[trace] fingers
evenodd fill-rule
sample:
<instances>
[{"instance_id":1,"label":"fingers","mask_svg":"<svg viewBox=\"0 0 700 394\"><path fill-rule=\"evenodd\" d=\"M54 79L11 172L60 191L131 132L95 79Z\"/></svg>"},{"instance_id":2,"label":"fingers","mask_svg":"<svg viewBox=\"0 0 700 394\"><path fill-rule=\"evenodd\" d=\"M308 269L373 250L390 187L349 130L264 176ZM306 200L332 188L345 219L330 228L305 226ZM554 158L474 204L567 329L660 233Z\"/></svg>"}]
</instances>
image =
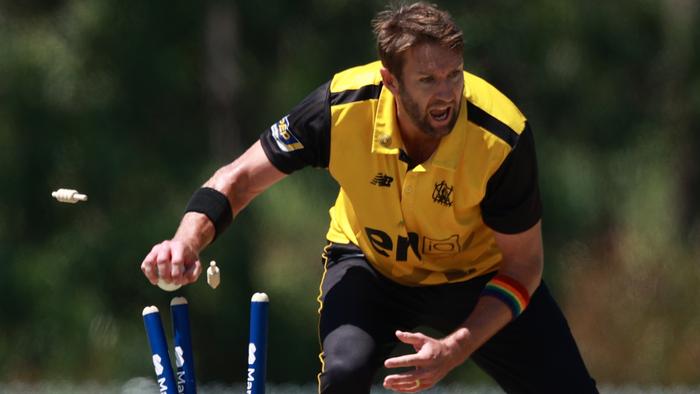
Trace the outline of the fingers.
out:
<instances>
[{"instance_id":1,"label":"fingers","mask_svg":"<svg viewBox=\"0 0 700 394\"><path fill-rule=\"evenodd\" d=\"M426 363L430 361L425 355L421 354L420 350L430 339L430 338L420 333L413 333L397 330L395 334L400 341L407 344L413 345L414 349L419 353L410 354L387 359L385 362L385 367L390 368L409 367L413 366L417 367L426 365Z\"/></svg>"},{"instance_id":2,"label":"fingers","mask_svg":"<svg viewBox=\"0 0 700 394\"><path fill-rule=\"evenodd\" d=\"M416 353L385 359L384 367L391 368L414 367L411 370L387 376L384 381L384 388L400 392L418 392L431 387L441 380L451 370L460 363L455 363L449 352L446 352L446 345L441 341L420 333L415 333L396 331L396 335L399 340L414 347Z\"/></svg>"},{"instance_id":3,"label":"fingers","mask_svg":"<svg viewBox=\"0 0 700 394\"><path fill-rule=\"evenodd\" d=\"M202 272L202 268L197 255L184 244L180 242L166 240L154 246L141 264L141 269L146 277L155 286L160 278L169 283L182 284L186 284L194 282Z\"/></svg>"},{"instance_id":4,"label":"fingers","mask_svg":"<svg viewBox=\"0 0 700 394\"><path fill-rule=\"evenodd\" d=\"M184 275L185 281L184 283L191 283L196 282L199 276L202 272L202 266L200 260L196 260L195 262L186 268Z\"/></svg>"},{"instance_id":5,"label":"fingers","mask_svg":"<svg viewBox=\"0 0 700 394\"><path fill-rule=\"evenodd\" d=\"M185 267L184 252L183 248L171 247L171 267L170 272L171 278L171 282L178 284L183 284L184 275Z\"/></svg>"},{"instance_id":6,"label":"fingers","mask_svg":"<svg viewBox=\"0 0 700 394\"><path fill-rule=\"evenodd\" d=\"M161 245L157 254L156 260L158 273L158 276L167 282L171 282L171 272L170 263L171 257L170 246L168 241L164 241Z\"/></svg>"},{"instance_id":7,"label":"fingers","mask_svg":"<svg viewBox=\"0 0 700 394\"><path fill-rule=\"evenodd\" d=\"M159 245L155 245L144 259L141 264L141 269L144 274L151 284L156 285L158 280L158 274L156 270L156 257L158 253L158 249Z\"/></svg>"},{"instance_id":8,"label":"fingers","mask_svg":"<svg viewBox=\"0 0 700 394\"><path fill-rule=\"evenodd\" d=\"M426 365L430 361L425 359L422 355L418 353L413 353L415 354L410 354L391 358L387 359L384 364L386 368L414 367L418 367Z\"/></svg>"},{"instance_id":9,"label":"fingers","mask_svg":"<svg viewBox=\"0 0 700 394\"><path fill-rule=\"evenodd\" d=\"M412 345L421 345L426 342L427 338L424 334L418 333L414 333L397 330L395 333L396 336L401 342Z\"/></svg>"}]
</instances>

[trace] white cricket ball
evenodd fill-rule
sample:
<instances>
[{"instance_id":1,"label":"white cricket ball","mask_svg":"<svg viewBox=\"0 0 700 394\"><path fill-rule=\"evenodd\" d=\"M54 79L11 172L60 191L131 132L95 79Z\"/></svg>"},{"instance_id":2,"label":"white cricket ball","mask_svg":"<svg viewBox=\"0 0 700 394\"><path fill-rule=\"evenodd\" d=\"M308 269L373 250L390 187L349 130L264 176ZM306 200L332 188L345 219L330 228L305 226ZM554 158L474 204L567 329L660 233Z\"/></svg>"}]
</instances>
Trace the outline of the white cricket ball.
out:
<instances>
[{"instance_id":1,"label":"white cricket ball","mask_svg":"<svg viewBox=\"0 0 700 394\"><path fill-rule=\"evenodd\" d=\"M159 278L158 283L157 285L163 290L171 292L176 290L180 288L182 285L169 282L166 282L163 278Z\"/></svg>"}]
</instances>

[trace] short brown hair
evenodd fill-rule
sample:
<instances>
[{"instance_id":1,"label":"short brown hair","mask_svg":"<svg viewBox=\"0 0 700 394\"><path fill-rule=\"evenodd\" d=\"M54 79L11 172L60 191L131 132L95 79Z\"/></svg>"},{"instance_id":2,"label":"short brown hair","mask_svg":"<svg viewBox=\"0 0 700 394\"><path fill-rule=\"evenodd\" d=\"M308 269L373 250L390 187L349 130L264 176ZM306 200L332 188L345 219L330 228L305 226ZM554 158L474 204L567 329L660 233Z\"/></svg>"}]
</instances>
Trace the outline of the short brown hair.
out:
<instances>
[{"instance_id":1,"label":"short brown hair","mask_svg":"<svg viewBox=\"0 0 700 394\"><path fill-rule=\"evenodd\" d=\"M379 56L384 66L393 74L400 78L403 65L403 52L416 45L426 43L435 43L447 48L457 51L463 51L464 45L462 31L454 22L447 12L439 9L436 5L423 2L419 2L408 5L391 6L387 9L378 13L372 21L372 25L377 41Z\"/></svg>"}]
</instances>

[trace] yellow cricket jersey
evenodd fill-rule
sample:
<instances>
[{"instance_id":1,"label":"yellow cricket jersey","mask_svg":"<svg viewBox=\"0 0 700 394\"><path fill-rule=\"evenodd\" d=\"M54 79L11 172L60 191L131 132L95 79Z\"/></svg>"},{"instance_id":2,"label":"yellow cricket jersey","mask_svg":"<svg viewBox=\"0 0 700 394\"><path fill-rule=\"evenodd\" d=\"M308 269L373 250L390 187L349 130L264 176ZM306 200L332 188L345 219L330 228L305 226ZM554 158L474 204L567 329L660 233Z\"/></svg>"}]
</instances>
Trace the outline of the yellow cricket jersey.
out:
<instances>
[{"instance_id":1,"label":"yellow cricket jersey","mask_svg":"<svg viewBox=\"0 0 700 394\"><path fill-rule=\"evenodd\" d=\"M283 172L289 173L308 165L326 167L341 187L335 204L330 210L330 225L326 237L331 242L357 245L376 269L385 276L401 284L415 286L459 282L497 270L502 257L494 240L493 231L516 233L528 229L539 220L541 213L533 139L525 118L511 101L484 80L465 72L465 88L458 119L451 133L444 137L434 153L426 162L413 166L404 151L396 117L396 104L393 94L383 87L380 74L381 62L375 62L338 73L327 83L317 89L261 136L263 149L272 163Z\"/></svg>"}]
</instances>

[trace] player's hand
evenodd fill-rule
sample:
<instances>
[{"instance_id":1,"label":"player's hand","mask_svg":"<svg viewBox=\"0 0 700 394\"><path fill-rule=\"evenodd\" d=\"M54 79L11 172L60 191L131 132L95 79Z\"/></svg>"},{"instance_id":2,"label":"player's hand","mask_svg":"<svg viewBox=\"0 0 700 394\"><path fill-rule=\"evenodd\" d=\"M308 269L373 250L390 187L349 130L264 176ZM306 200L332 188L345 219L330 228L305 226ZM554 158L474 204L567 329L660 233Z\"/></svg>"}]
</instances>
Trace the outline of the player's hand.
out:
<instances>
[{"instance_id":1,"label":"player's hand","mask_svg":"<svg viewBox=\"0 0 700 394\"><path fill-rule=\"evenodd\" d=\"M397 338L402 342L412 345L417 353L387 359L384 364L386 368L412 367L416 369L390 375L384 379L383 386L387 389L399 392L418 392L432 387L449 373L453 369L464 362L469 355L462 350L460 343L467 341L470 334L466 328L461 328L454 333L442 339L436 339L420 333L415 333L396 331Z\"/></svg>"},{"instance_id":2,"label":"player's hand","mask_svg":"<svg viewBox=\"0 0 700 394\"><path fill-rule=\"evenodd\" d=\"M198 254L189 246L185 243L175 240L166 240L154 246L145 258L141 264L141 269L146 277L152 284L157 285L160 276L165 281L171 283L184 285L195 282L201 273L202 269Z\"/></svg>"}]
</instances>

